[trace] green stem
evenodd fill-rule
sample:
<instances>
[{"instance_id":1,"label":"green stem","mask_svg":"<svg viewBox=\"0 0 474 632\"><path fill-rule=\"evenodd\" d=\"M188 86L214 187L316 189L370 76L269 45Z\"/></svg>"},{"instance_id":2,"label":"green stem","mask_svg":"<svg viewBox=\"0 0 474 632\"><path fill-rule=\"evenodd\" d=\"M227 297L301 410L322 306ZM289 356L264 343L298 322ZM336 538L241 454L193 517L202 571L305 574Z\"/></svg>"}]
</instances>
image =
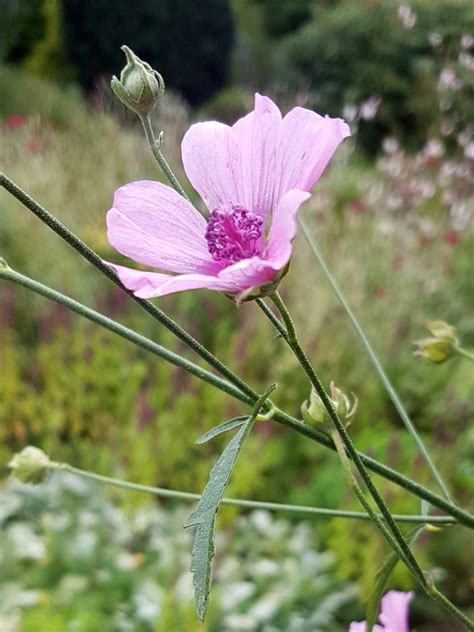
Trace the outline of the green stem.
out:
<instances>
[{"instance_id":1,"label":"green stem","mask_svg":"<svg viewBox=\"0 0 474 632\"><path fill-rule=\"evenodd\" d=\"M338 518L355 519L365 521L370 520L366 513L360 512L311 507L300 505L291 505L279 503L230 498L224 498L221 504L252 509L264 509L277 512L278 511L314 515L331 518ZM66 463L60 463L56 469L66 470L74 474L106 484L132 491L147 493L161 497L197 501L201 498L200 494L149 486L122 480L80 469ZM393 516L398 522L417 524L438 524L444 526L449 526L455 524L450 518L441 516L430 517L404 514L397 514Z\"/></svg>"},{"instance_id":2,"label":"green stem","mask_svg":"<svg viewBox=\"0 0 474 632\"><path fill-rule=\"evenodd\" d=\"M156 140L150 120L148 115L140 117L148 144L156 161L175 190L186 199L190 200L175 175L165 158L160 149L160 142Z\"/></svg>"},{"instance_id":3,"label":"green stem","mask_svg":"<svg viewBox=\"0 0 474 632\"><path fill-rule=\"evenodd\" d=\"M464 349L460 347L457 347L456 349L457 353L458 353L463 356L470 360L472 362L474 362L474 354L471 353Z\"/></svg>"},{"instance_id":4,"label":"green stem","mask_svg":"<svg viewBox=\"0 0 474 632\"><path fill-rule=\"evenodd\" d=\"M400 473L368 456L363 453L359 452L359 456L365 466L375 473L392 482L400 487L405 489L417 497L426 501L457 519L459 523L471 529L474 529L474 516L458 506L452 504L444 498L427 489L418 483ZM276 410L272 418L274 421L289 428L323 446L335 452L335 447L328 435L309 426L280 410Z\"/></svg>"},{"instance_id":5,"label":"green stem","mask_svg":"<svg viewBox=\"0 0 474 632\"><path fill-rule=\"evenodd\" d=\"M99 255L90 248L55 217L26 193L4 174L0 172L0 185L71 246L84 258L116 285L142 308L215 369L244 393L256 401L259 395L209 351L162 310L149 301L138 298L129 290L123 286L116 273L107 265L103 261Z\"/></svg>"},{"instance_id":6,"label":"green stem","mask_svg":"<svg viewBox=\"0 0 474 632\"><path fill-rule=\"evenodd\" d=\"M315 241L311 235L305 222L302 218L298 218L299 224L303 232L305 238L313 254L317 260L328 280L335 294L345 311L354 329L362 343L389 396L400 416L405 426L413 438L439 486L448 500L454 502L447 487L433 461L423 441L417 431L410 417L397 392L393 386L378 357L366 336L360 324L342 292L338 286Z\"/></svg>"},{"instance_id":7,"label":"green stem","mask_svg":"<svg viewBox=\"0 0 474 632\"><path fill-rule=\"evenodd\" d=\"M382 520L373 509L369 501L367 500L352 471L351 463L347 456L343 441L335 428L330 434L333 440L344 471L347 482L350 487L367 513L368 517L372 520L386 541L404 563L424 589L426 585L426 581L421 568L417 565L413 567L398 543Z\"/></svg>"},{"instance_id":8,"label":"green stem","mask_svg":"<svg viewBox=\"0 0 474 632\"><path fill-rule=\"evenodd\" d=\"M472 621L453 604L438 590L430 578L428 581L428 587L426 591L430 596L455 617L462 622L465 627L471 632L474 632L474 622Z\"/></svg>"},{"instance_id":9,"label":"green stem","mask_svg":"<svg viewBox=\"0 0 474 632\"><path fill-rule=\"evenodd\" d=\"M126 339L140 347L185 370L238 400L248 404L252 404L257 400L240 392L229 383L199 366L169 351L155 343L99 313L50 288L4 266L0 263L0 278L17 283L37 293L66 307ZM454 505L398 472L362 453L358 453L361 459L369 469L412 493L416 496L427 501L452 516L461 524L474 529L474 516ZM280 410L276 409L272 416L274 421L334 451L334 445L327 435L308 426Z\"/></svg>"},{"instance_id":10,"label":"green stem","mask_svg":"<svg viewBox=\"0 0 474 632\"><path fill-rule=\"evenodd\" d=\"M279 294L275 292L271 297L285 324L288 336L287 341L322 401L335 427L335 432L333 436L337 436L336 450L342 450L346 462L346 450L349 455L386 524L373 512L363 493L357 495L366 510L387 541L411 571L429 595L434 588L428 591L428 583L409 546L388 508L373 483L342 421L335 410L329 397L299 342L291 315ZM473 625L444 595L440 601L439 594L435 597L439 603L465 624ZM472 626L467 628L473 630Z\"/></svg>"},{"instance_id":11,"label":"green stem","mask_svg":"<svg viewBox=\"0 0 474 632\"><path fill-rule=\"evenodd\" d=\"M396 540L410 566L414 569L419 567L403 535L394 520L388 508L373 483L365 466L353 444L344 424L339 417L331 401L313 367L301 346L298 339L292 318L279 294L275 292L271 297L286 326L288 336L287 341L308 377L313 387L321 399L337 431L340 436L349 455L374 501Z\"/></svg>"},{"instance_id":12,"label":"green stem","mask_svg":"<svg viewBox=\"0 0 474 632\"><path fill-rule=\"evenodd\" d=\"M0 266L0 278L16 283L61 305L123 338L133 343L143 349L186 371L226 393L245 403L253 404L254 400L245 394L232 384L184 358L111 319L56 291L42 284L7 267Z\"/></svg>"}]
</instances>

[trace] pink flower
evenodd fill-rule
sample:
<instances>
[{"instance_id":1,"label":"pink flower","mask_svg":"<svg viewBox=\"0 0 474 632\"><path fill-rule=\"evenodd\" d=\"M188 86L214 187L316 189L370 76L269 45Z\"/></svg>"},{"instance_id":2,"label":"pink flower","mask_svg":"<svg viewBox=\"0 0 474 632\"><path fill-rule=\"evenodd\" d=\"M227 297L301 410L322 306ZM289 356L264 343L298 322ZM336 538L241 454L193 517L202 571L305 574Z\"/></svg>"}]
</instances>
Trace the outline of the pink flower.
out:
<instances>
[{"instance_id":1,"label":"pink flower","mask_svg":"<svg viewBox=\"0 0 474 632\"><path fill-rule=\"evenodd\" d=\"M379 617L381 625L373 625L373 632L409 632L408 615L409 617L409 604L414 596L412 592L389 591L381 600L381 612ZM354 622L350 625L349 632L366 632L367 627L365 622Z\"/></svg>"},{"instance_id":2,"label":"pink flower","mask_svg":"<svg viewBox=\"0 0 474 632\"><path fill-rule=\"evenodd\" d=\"M221 291L241 298L258 292L280 278L292 255L292 241L296 233L296 215L300 205L310 197L309 192L322 173L340 142L350 134L348 126L342 120L325 117L297 106L283 118L277 107L269 98L256 94L255 109L230 127L217 122L198 123L190 127L182 142L182 158L187 175L209 210L208 222L195 207L171 188L158 182L143 181L127 184L116 191L113 208L107 214L108 240L122 254L142 264L176 274L138 270L112 264L124 285L139 297L150 298L190 289L204 288Z\"/></svg>"},{"instance_id":3,"label":"pink flower","mask_svg":"<svg viewBox=\"0 0 474 632\"><path fill-rule=\"evenodd\" d=\"M26 122L26 118L23 116L19 114L12 114L6 118L6 123L7 127L11 129L15 129L20 127L24 125Z\"/></svg>"}]
</instances>

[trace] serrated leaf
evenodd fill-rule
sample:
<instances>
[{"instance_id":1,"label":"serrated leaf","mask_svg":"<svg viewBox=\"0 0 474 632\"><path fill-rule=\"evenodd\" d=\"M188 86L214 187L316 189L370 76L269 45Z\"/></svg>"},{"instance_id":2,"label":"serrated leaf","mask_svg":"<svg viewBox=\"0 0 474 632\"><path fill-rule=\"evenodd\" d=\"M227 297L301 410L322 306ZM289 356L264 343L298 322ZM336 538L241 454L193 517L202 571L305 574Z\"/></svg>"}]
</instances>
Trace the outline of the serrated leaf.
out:
<instances>
[{"instance_id":1,"label":"serrated leaf","mask_svg":"<svg viewBox=\"0 0 474 632\"><path fill-rule=\"evenodd\" d=\"M374 626L378 617L382 597L388 580L395 567L399 560L398 556L395 552L391 552L384 560L381 566L376 573L376 583L369 597L366 610L366 628L367 632L372 632ZM424 529L424 525L418 527L408 534L405 540L409 543L413 542Z\"/></svg>"},{"instance_id":2,"label":"serrated leaf","mask_svg":"<svg viewBox=\"0 0 474 632\"><path fill-rule=\"evenodd\" d=\"M207 610L211 580L211 563L215 552L214 539L216 516L226 487L229 481L238 456L245 440L253 427L256 417L264 403L276 386L272 385L256 403L251 414L228 444L211 470L209 480L195 509L185 524L185 528L195 526L196 530L193 544L191 569L195 593L195 601L198 618L203 621Z\"/></svg>"},{"instance_id":3,"label":"serrated leaf","mask_svg":"<svg viewBox=\"0 0 474 632\"><path fill-rule=\"evenodd\" d=\"M201 435L195 442L197 444L201 444L205 443L219 435L242 425L249 420L249 415L237 417L222 423L214 427L207 432Z\"/></svg>"}]
</instances>

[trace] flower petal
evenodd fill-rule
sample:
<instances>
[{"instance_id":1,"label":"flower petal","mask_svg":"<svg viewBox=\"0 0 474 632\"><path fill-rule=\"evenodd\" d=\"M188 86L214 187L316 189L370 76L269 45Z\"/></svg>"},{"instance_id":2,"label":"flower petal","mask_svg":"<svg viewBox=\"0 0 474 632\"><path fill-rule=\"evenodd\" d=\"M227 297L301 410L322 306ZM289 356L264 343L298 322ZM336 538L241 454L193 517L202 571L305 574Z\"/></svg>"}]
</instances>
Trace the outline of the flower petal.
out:
<instances>
[{"instance_id":1,"label":"flower petal","mask_svg":"<svg viewBox=\"0 0 474 632\"><path fill-rule=\"evenodd\" d=\"M409 616L409 605L414 596L413 592L390 591L382 598L381 605L380 621L384 626L385 632L409 632L408 618Z\"/></svg>"},{"instance_id":2,"label":"flower petal","mask_svg":"<svg viewBox=\"0 0 474 632\"><path fill-rule=\"evenodd\" d=\"M280 268L275 265L274 262L256 256L251 258L241 260L225 268L219 272L218 278L230 286L232 292L241 292L251 288L256 287L270 283L275 277Z\"/></svg>"},{"instance_id":3,"label":"flower petal","mask_svg":"<svg viewBox=\"0 0 474 632\"><path fill-rule=\"evenodd\" d=\"M204 274L183 274L175 276L161 273L142 271L111 263L106 261L105 263L114 269L117 273L121 281L126 288L133 291L136 296L142 298L146 299L158 297L173 293L187 290L205 288L210 290L227 291L232 291L232 285L221 280L218 277Z\"/></svg>"},{"instance_id":4,"label":"flower petal","mask_svg":"<svg viewBox=\"0 0 474 632\"><path fill-rule=\"evenodd\" d=\"M120 253L140 263L175 272L211 272L219 268L209 254L205 237L206 221L191 204L171 188L158 182L148 181L141 181L128 184L118 189L115 194L113 208L107 213L108 240Z\"/></svg>"},{"instance_id":5,"label":"flower petal","mask_svg":"<svg viewBox=\"0 0 474 632\"><path fill-rule=\"evenodd\" d=\"M292 241L296 235L297 229L296 219L297 213L301 205L311 196L308 192L299 190L291 190L283 195L273 213L272 222L268 239L267 258L275 264L278 269L282 269L288 262L291 256L292 250Z\"/></svg>"},{"instance_id":6,"label":"flower petal","mask_svg":"<svg viewBox=\"0 0 474 632\"><path fill-rule=\"evenodd\" d=\"M271 208L274 188L276 148L281 120L281 115L276 105L266 97L256 94L255 99L255 109L231 127L215 122L199 123L192 126L184 136L182 146L183 163L189 179L210 210L228 208L234 205L240 205L264 218Z\"/></svg>"},{"instance_id":7,"label":"flower petal","mask_svg":"<svg viewBox=\"0 0 474 632\"><path fill-rule=\"evenodd\" d=\"M211 122L193 124L186 133L182 142L182 157L185 170L190 181L203 200L210 211L217 209L223 209L239 203L240 193L240 158L239 151L231 127L211 120Z\"/></svg>"},{"instance_id":8,"label":"flower petal","mask_svg":"<svg viewBox=\"0 0 474 632\"><path fill-rule=\"evenodd\" d=\"M266 217L273 205L273 196L275 185L276 151L282 118L278 107L267 97L262 96L257 93L255 97L255 110L234 124L233 129L239 148L241 160L241 202L245 208L262 217Z\"/></svg>"},{"instance_id":9,"label":"flower petal","mask_svg":"<svg viewBox=\"0 0 474 632\"><path fill-rule=\"evenodd\" d=\"M341 141L350 135L349 126L341 119L334 119L327 116L323 117L309 110L300 107L296 107L286 115L282 121L278 148L277 161L275 203L288 191L292 189L300 189L309 192L321 175Z\"/></svg>"}]
</instances>

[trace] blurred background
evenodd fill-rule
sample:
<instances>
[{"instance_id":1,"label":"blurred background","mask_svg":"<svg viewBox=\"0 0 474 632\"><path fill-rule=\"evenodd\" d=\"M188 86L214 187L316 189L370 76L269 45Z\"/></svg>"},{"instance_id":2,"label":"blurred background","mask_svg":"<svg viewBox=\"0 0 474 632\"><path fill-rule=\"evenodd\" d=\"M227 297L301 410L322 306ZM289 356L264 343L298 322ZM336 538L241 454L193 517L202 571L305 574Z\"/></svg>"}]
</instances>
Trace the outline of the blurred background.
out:
<instances>
[{"instance_id":1,"label":"blurred background","mask_svg":"<svg viewBox=\"0 0 474 632\"><path fill-rule=\"evenodd\" d=\"M108 82L125 65L120 46L126 44L163 74L168 90L152 118L156 130L165 130L164 152L195 202L199 203L181 171L180 139L192 121L213 118L230 123L252 108L254 90L272 96L285 111L297 104L346 119L353 131L304 208L304 217L459 503L472 504L474 480L473 373L468 361L457 357L438 367L413 357L412 340L423 337L426 319L444 319L457 327L465 348L474 347L472 268L474 196L474 6L471 0L413 0L407 3L378 0L189 0L0 0L0 168L104 257L119 261L107 243L104 220L116 187L134 179L161 178L135 120L113 99ZM200 492L227 437L199 447L193 442L203 431L243 411L235 401L41 298L4 282L0 284L0 463L4 481L0 489L0 631L5 632L244 632L345 632L351 620L364 618L363 604L387 549L369 524L319 518L304 521L264 512L221 511L210 613L205 624L198 623L192 602L189 533L181 529L190 506L96 486L58 473L42 486L31 487L8 481L6 465L14 452L30 443L42 448L55 460L145 484ZM297 238L293 265L282 286L306 345L323 378L357 394L361 405L350 430L358 448L434 489L435 485L302 237ZM291 356L252 302L238 309L221 295L200 291L162 298L158 304L257 389L277 380L282 386L274 399L296 417L309 388ZM183 354L186 350L4 191L0 195L0 254L14 268L80 300ZM346 486L334 454L276 426L260 424L246 444L227 494L234 496L336 508L358 508ZM458 606L473 614L474 586L470 533L459 527L422 535L415 549L420 560ZM453 632L460 629L419 592L411 608L411 626L420 631ZM387 482L376 480L393 511L418 513L420 502ZM408 574L399 565L388 586L402 591L414 588Z\"/></svg>"}]
</instances>

